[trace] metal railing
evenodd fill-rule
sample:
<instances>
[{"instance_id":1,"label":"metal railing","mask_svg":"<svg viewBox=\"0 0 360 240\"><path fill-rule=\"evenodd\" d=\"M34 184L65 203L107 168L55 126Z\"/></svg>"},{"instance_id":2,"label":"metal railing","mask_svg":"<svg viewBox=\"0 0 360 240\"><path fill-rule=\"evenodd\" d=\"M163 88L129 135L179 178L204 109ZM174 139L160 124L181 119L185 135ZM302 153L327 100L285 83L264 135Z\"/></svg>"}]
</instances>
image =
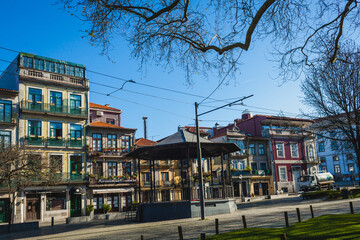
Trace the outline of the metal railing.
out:
<instances>
[{"instance_id":1,"label":"metal railing","mask_svg":"<svg viewBox=\"0 0 360 240\"><path fill-rule=\"evenodd\" d=\"M85 147L84 142L83 140L73 140L61 138L44 138L41 136L37 136L39 137L25 137L24 140L24 145L33 146L52 147L58 147L77 148L83 148Z\"/></svg>"},{"instance_id":2,"label":"metal railing","mask_svg":"<svg viewBox=\"0 0 360 240\"><path fill-rule=\"evenodd\" d=\"M232 176L237 176L241 175L246 176L270 176L272 175L272 171L269 169L265 170L241 170L233 171L231 172Z\"/></svg>"},{"instance_id":3,"label":"metal railing","mask_svg":"<svg viewBox=\"0 0 360 240\"><path fill-rule=\"evenodd\" d=\"M21 103L21 110L40 112L57 114L66 115L72 115L76 116L87 117L88 113L88 108L84 107L78 108L72 108L69 104L68 105L69 101L68 99L64 99L63 101L62 99L62 105L58 105L58 106L51 103L35 102L33 102L29 100L22 100Z\"/></svg>"}]
</instances>

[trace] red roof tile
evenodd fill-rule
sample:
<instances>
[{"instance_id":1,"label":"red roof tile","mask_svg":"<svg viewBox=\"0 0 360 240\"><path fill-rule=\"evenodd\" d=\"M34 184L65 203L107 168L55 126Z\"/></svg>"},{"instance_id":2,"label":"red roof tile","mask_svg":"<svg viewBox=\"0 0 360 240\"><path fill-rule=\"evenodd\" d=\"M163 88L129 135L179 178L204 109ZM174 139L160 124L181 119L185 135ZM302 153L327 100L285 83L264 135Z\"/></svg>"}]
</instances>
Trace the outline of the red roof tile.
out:
<instances>
[{"instance_id":1,"label":"red roof tile","mask_svg":"<svg viewBox=\"0 0 360 240\"><path fill-rule=\"evenodd\" d=\"M121 111L120 109L113 108L108 106L100 105L101 104L91 103L90 101L90 108L96 108L108 110Z\"/></svg>"},{"instance_id":2,"label":"red roof tile","mask_svg":"<svg viewBox=\"0 0 360 240\"><path fill-rule=\"evenodd\" d=\"M104 122L96 121L97 122L93 122L89 124L89 126L94 127L110 128L113 128L127 130L135 130L137 129L127 128L121 127L119 126Z\"/></svg>"},{"instance_id":3,"label":"red roof tile","mask_svg":"<svg viewBox=\"0 0 360 240\"><path fill-rule=\"evenodd\" d=\"M144 138L139 138L141 139L138 139L135 141L135 145L140 146L153 146L157 144L157 142L149 140Z\"/></svg>"}]
</instances>

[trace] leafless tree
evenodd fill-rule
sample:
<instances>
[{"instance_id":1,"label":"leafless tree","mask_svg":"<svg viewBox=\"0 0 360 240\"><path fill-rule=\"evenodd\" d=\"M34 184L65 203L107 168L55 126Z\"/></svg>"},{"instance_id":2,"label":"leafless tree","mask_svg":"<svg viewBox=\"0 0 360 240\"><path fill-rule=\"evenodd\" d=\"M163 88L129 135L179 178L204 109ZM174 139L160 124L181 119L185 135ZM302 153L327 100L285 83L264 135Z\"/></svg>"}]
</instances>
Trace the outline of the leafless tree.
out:
<instances>
[{"instance_id":1,"label":"leafless tree","mask_svg":"<svg viewBox=\"0 0 360 240\"><path fill-rule=\"evenodd\" d=\"M267 39L273 42L274 53L278 53L278 61L281 71L280 76L287 80L292 79L297 79L302 70L317 60L335 62L338 57L340 43L345 39L357 37L359 22L359 9L357 0L318 0L314 1L292 0L228 0L206 1L174 0L151 1L137 0L132 1L124 0L59 0L68 11L88 23L86 32L91 44L100 45L106 55L110 45L118 35L122 35L132 47L134 57L140 59L142 63L151 60L169 67L176 65L180 66L186 71L187 80L191 79L192 74L199 71L205 73L213 69L218 70L220 75L226 73L229 68L233 72L239 68L241 52L249 50L251 45L257 40ZM318 45L325 40L332 45L325 47L332 50L325 55L323 51L319 51Z\"/></svg>"},{"instance_id":2,"label":"leafless tree","mask_svg":"<svg viewBox=\"0 0 360 240\"><path fill-rule=\"evenodd\" d=\"M9 211L10 215L8 232L12 224L14 223L14 210L16 206L16 200L20 193L22 193L28 186L53 184L57 182L60 178L57 177L56 172L58 163L54 163L50 164L43 160L40 155L32 153L16 146L5 146L3 145L0 150L0 188L8 193L10 203L10 207Z\"/></svg>"},{"instance_id":3,"label":"leafless tree","mask_svg":"<svg viewBox=\"0 0 360 240\"><path fill-rule=\"evenodd\" d=\"M305 96L303 102L313 108L313 113L307 116L317 120L314 126L320 134L322 133L328 139L333 140L338 142L340 147L348 148L349 143L356 155L358 169L359 168L360 152L360 51L359 47L354 45L355 44L350 42L340 46L336 57L341 60L331 63L327 62L312 67L311 73L302 84L302 90Z\"/></svg>"}]
</instances>

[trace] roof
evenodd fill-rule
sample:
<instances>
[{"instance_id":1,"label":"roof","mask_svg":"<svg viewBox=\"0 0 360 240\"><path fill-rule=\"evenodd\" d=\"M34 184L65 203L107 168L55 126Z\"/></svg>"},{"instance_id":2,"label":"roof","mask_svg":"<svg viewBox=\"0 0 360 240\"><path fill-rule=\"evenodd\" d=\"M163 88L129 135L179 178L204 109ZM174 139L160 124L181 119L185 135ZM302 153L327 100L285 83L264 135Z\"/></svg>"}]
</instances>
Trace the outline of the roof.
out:
<instances>
[{"instance_id":1,"label":"roof","mask_svg":"<svg viewBox=\"0 0 360 240\"><path fill-rule=\"evenodd\" d=\"M211 129L210 127L199 127L199 130L200 134L205 135L203 134L210 135L210 133L208 133L208 130L212 130ZM190 132L195 133L196 133L196 127L192 126L185 126L183 127L178 128L180 129L184 129Z\"/></svg>"},{"instance_id":2,"label":"roof","mask_svg":"<svg viewBox=\"0 0 360 240\"><path fill-rule=\"evenodd\" d=\"M89 124L89 127L93 127L106 128L110 128L126 130L130 130L134 131L137 129L127 128L126 128L119 126L104 122L98 121L94 122L93 122Z\"/></svg>"},{"instance_id":3,"label":"roof","mask_svg":"<svg viewBox=\"0 0 360 240\"><path fill-rule=\"evenodd\" d=\"M107 106L94 103L89 102L91 103L89 103L91 109L92 108L96 108L108 110L118 111L122 111L119 109L118 109Z\"/></svg>"},{"instance_id":4,"label":"roof","mask_svg":"<svg viewBox=\"0 0 360 240\"><path fill-rule=\"evenodd\" d=\"M21 52L19 55L29 57L40 59L46 60L58 63L60 63L73 66L78 67L86 68L86 66L84 65L71 62L55 59L41 56L33 54Z\"/></svg>"},{"instance_id":5,"label":"roof","mask_svg":"<svg viewBox=\"0 0 360 240\"><path fill-rule=\"evenodd\" d=\"M158 146L160 145L164 145L180 143L195 143L197 142L197 138L196 134L190 132L184 129L182 129L177 132L169 136L157 144ZM211 141L204 138L200 137L200 143L211 143Z\"/></svg>"},{"instance_id":6,"label":"roof","mask_svg":"<svg viewBox=\"0 0 360 240\"><path fill-rule=\"evenodd\" d=\"M135 145L138 146L153 146L157 144L157 142L149 140L144 138L139 138L141 139L137 139L135 142Z\"/></svg>"}]
</instances>

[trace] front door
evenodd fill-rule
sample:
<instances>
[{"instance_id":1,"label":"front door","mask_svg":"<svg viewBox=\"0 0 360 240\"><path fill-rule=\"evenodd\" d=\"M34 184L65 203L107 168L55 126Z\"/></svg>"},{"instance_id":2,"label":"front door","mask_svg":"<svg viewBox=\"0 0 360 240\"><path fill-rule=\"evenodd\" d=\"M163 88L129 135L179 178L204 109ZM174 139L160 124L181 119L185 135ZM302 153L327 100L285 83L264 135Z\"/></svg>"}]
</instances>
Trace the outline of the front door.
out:
<instances>
[{"instance_id":1,"label":"front door","mask_svg":"<svg viewBox=\"0 0 360 240\"><path fill-rule=\"evenodd\" d=\"M40 197L36 195L31 195L33 196L27 196L27 198L26 203L27 201L26 208L26 220L28 221L39 220L40 218Z\"/></svg>"},{"instance_id":2,"label":"front door","mask_svg":"<svg viewBox=\"0 0 360 240\"><path fill-rule=\"evenodd\" d=\"M240 195L239 182L233 182L234 186L234 196L236 197L240 197Z\"/></svg>"},{"instance_id":3,"label":"front door","mask_svg":"<svg viewBox=\"0 0 360 240\"><path fill-rule=\"evenodd\" d=\"M259 183L255 183L253 184L254 188L254 195L257 196L259 195Z\"/></svg>"},{"instance_id":4,"label":"front door","mask_svg":"<svg viewBox=\"0 0 360 240\"><path fill-rule=\"evenodd\" d=\"M81 195L74 194L71 196L70 207L70 217L74 217L81 216Z\"/></svg>"},{"instance_id":5,"label":"front door","mask_svg":"<svg viewBox=\"0 0 360 240\"><path fill-rule=\"evenodd\" d=\"M0 199L0 223L4 223L9 221L9 207L10 209L9 199Z\"/></svg>"},{"instance_id":6,"label":"front door","mask_svg":"<svg viewBox=\"0 0 360 240\"><path fill-rule=\"evenodd\" d=\"M263 192L263 195L269 195L268 187L268 183L261 183Z\"/></svg>"},{"instance_id":7,"label":"front door","mask_svg":"<svg viewBox=\"0 0 360 240\"><path fill-rule=\"evenodd\" d=\"M247 191L247 183L246 182L242 182L242 195L243 197L247 197L248 196Z\"/></svg>"},{"instance_id":8,"label":"front door","mask_svg":"<svg viewBox=\"0 0 360 240\"><path fill-rule=\"evenodd\" d=\"M296 168L294 168L292 169L293 179L294 191L297 192L300 190L299 182L297 180L300 176L300 169Z\"/></svg>"}]
</instances>

